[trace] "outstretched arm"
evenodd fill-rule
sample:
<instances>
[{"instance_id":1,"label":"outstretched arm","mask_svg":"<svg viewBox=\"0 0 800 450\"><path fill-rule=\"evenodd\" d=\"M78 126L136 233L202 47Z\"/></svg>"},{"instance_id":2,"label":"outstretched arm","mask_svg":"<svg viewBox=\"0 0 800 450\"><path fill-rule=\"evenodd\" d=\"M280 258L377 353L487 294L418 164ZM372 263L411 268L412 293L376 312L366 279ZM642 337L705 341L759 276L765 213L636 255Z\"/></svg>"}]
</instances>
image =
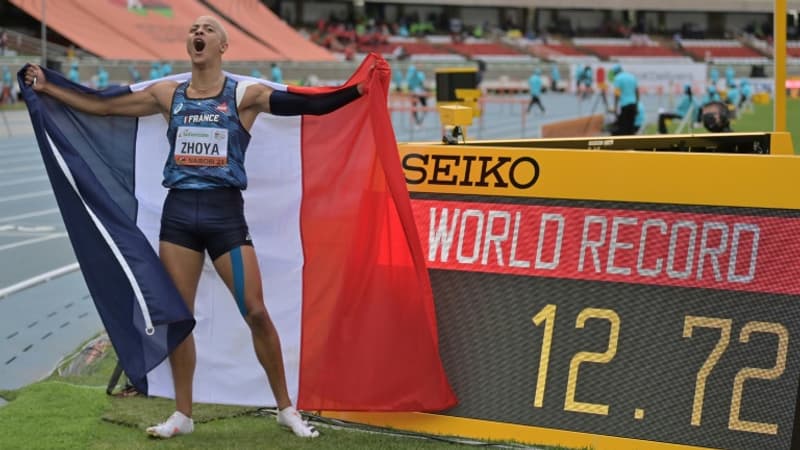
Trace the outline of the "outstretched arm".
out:
<instances>
[{"instance_id":1,"label":"outstretched arm","mask_svg":"<svg viewBox=\"0 0 800 450\"><path fill-rule=\"evenodd\" d=\"M363 88L361 84L324 94L305 94L273 90L265 85L258 84L249 86L240 106L241 110L249 110L256 114L261 112L284 116L303 115L321 115L329 113L348 104L362 95Z\"/></svg>"},{"instance_id":2,"label":"outstretched arm","mask_svg":"<svg viewBox=\"0 0 800 450\"><path fill-rule=\"evenodd\" d=\"M390 68L384 60L380 59L373 62L363 80L356 85L341 89L325 94L301 94L276 91L263 84L255 84L248 86L239 105L240 120L245 128L249 130L258 114L263 112L275 115L320 115L329 113L355 100L366 93L375 80L386 80L390 73Z\"/></svg>"},{"instance_id":3,"label":"outstretched arm","mask_svg":"<svg viewBox=\"0 0 800 450\"><path fill-rule=\"evenodd\" d=\"M136 117L161 113L168 109L171 93L174 89L174 82L165 82L157 83L141 91L112 97L100 97L70 89L48 82L44 71L38 65L28 65L25 74L25 84L29 85L36 91L50 96L59 101L86 113L98 115L113 115L132 116Z\"/></svg>"},{"instance_id":4,"label":"outstretched arm","mask_svg":"<svg viewBox=\"0 0 800 450\"><path fill-rule=\"evenodd\" d=\"M308 95L282 91L274 91L270 94L267 108L272 114L288 116L305 114L314 115L321 115L329 113L343 106L360 97L361 93L358 86L350 86L350 87L324 94Z\"/></svg>"}]
</instances>

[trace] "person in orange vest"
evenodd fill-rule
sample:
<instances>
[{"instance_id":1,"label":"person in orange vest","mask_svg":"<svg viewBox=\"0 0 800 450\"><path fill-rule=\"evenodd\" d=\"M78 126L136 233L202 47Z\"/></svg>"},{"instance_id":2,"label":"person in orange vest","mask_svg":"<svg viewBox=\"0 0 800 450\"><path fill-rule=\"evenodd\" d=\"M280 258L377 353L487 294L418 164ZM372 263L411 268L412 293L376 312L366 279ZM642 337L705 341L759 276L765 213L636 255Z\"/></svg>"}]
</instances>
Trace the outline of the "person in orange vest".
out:
<instances>
[{"instance_id":1,"label":"person in orange vest","mask_svg":"<svg viewBox=\"0 0 800 450\"><path fill-rule=\"evenodd\" d=\"M599 66L596 71L595 74L596 85L600 91L605 91L607 86L606 83L606 74L604 66Z\"/></svg>"}]
</instances>

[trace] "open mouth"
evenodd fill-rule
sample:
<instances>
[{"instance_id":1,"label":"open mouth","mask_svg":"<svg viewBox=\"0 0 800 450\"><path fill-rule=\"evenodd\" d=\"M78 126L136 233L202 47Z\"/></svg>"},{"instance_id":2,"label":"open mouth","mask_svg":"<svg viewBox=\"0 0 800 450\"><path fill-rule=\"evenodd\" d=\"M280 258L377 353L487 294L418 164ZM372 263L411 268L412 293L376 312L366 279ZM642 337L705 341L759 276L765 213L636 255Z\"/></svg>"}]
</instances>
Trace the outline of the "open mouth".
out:
<instances>
[{"instance_id":1,"label":"open mouth","mask_svg":"<svg viewBox=\"0 0 800 450\"><path fill-rule=\"evenodd\" d=\"M201 51L205 48L206 44L202 39L198 38L197 38L193 40L193 45L195 50L199 52Z\"/></svg>"}]
</instances>

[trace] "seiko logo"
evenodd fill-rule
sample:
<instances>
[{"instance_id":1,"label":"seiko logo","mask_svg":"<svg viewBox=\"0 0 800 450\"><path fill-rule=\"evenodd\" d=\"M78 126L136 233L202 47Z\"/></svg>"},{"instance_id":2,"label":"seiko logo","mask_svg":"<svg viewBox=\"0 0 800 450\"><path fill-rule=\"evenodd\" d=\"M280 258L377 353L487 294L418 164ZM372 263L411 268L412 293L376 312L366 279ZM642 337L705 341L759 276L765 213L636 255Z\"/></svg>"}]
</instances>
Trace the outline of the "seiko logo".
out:
<instances>
[{"instance_id":1,"label":"seiko logo","mask_svg":"<svg viewBox=\"0 0 800 450\"><path fill-rule=\"evenodd\" d=\"M539 165L534 158L527 156L515 158L504 156L485 156L442 154L423 154L409 153L403 157L402 164L406 174L406 180L408 184L451 185L499 188L506 188L510 185L517 189L526 189L531 187L537 182L540 172Z\"/></svg>"}]
</instances>

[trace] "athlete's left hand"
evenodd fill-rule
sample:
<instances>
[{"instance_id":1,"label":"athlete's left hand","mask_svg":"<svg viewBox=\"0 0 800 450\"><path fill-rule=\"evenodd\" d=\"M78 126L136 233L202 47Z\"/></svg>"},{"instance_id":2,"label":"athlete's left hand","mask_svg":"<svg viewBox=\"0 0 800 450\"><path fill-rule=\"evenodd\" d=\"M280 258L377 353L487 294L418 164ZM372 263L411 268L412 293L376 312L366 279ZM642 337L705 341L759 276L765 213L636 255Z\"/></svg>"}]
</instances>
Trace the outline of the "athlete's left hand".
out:
<instances>
[{"instance_id":1,"label":"athlete's left hand","mask_svg":"<svg viewBox=\"0 0 800 450\"><path fill-rule=\"evenodd\" d=\"M358 90L361 95L364 95L368 93L371 82L374 77L379 77L376 79L383 81L388 80L390 76L391 70L385 59L379 57L377 60L372 63L369 69L365 80L358 84Z\"/></svg>"}]
</instances>

